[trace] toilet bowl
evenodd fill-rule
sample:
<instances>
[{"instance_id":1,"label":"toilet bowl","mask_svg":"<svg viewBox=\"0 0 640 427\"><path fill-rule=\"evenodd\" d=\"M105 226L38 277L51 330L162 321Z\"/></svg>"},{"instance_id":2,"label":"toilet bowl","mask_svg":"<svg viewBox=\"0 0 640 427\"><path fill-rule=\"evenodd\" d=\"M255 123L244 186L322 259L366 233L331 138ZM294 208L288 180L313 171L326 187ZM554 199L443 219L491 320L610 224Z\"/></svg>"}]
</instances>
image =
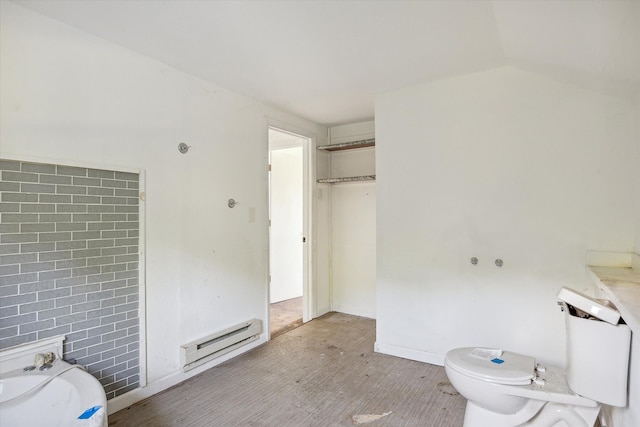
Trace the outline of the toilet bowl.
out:
<instances>
[{"instance_id":1,"label":"toilet bowl","mask_svg":"<svg viewBox=\"0 0 640 427\"><path fill-rule=\"evenodd\" d=\"M567 335L567 372L557 367L538 365L534 357L497 349L466 347L454 349L447 353L445 359L445 371L452 385L467 401L464 423L464 427L502 427L527 426L552 427L592 427L595 423L602 403L614 406L626 406L630 330L614 308L564 287L558 295L563 305Z\"/></svg>"}]
</instances>

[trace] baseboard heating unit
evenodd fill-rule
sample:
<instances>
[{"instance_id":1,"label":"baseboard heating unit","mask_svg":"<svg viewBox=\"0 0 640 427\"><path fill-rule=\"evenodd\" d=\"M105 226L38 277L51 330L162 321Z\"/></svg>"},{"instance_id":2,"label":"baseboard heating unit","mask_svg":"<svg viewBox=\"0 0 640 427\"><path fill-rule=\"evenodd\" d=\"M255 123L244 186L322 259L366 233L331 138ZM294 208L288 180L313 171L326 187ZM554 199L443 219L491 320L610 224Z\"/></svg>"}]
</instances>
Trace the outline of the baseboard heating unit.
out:
<instances>
[{"instance_id":1,"label":"baseboard heating unit","mask_svg":"<svg viewBox=\"0 0 640 427\"><path fill-rule=\"evenodd\" d=\"M181 361L183 366L183 370L187 371L216 358L221 356L258 339L262 331L262 321L258 319L253 319L212 334L186 344L181 346Z\"/></svg>"}]
</instances>

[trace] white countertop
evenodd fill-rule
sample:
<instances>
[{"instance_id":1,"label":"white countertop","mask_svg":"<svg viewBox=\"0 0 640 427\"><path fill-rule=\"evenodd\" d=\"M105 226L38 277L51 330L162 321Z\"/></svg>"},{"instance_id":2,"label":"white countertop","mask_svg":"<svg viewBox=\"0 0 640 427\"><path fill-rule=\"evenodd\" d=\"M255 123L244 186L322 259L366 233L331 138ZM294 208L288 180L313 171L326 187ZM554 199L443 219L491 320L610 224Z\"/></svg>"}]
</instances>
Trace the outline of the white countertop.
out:
<instances>
[{"instance_id":1,"label":"white countertop","mask_svg":"<svg viewBox=\"0 0 640 427\"><path fill-rule=\"evenodd\" d=\"M631 329L633 333L640 334L640 270L627 267L588 267L588 270L595 281L597 286L615 305L619 310L622 317Z\"/></svg>"}]
</instances>

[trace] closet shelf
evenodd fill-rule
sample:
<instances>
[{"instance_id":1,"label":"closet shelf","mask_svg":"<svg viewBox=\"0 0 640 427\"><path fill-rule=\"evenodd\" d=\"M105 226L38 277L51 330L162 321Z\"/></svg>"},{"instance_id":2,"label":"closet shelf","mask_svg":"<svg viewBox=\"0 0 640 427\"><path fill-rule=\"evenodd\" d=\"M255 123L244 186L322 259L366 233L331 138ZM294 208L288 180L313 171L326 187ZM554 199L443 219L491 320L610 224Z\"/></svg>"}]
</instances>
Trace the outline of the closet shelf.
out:
<instances>
[{"instance_id":1,"label":"closet shelf","mask_svg":"<svg viewBox=\"0 0 640 427\"><path fill-rule=\"evenodd\" d=\"M376 179L376 175L366 175L362 176L347 177L333 178L326 178L317 180L318 183L341 183L350 182L369 181L373 181Z\"/></svg>"},{"instance_id":2,"label":"closet shelf","mask_svg":"<svg viewBox=\"0 0 640 427\"><path fill-rule=\"evenodd\" d=\"M316 150L335 151L351 149L370 147L375 146L375 139L367 139L363 140L332 144L315 147L318 149Z\"/></svg>"}]
</instances>

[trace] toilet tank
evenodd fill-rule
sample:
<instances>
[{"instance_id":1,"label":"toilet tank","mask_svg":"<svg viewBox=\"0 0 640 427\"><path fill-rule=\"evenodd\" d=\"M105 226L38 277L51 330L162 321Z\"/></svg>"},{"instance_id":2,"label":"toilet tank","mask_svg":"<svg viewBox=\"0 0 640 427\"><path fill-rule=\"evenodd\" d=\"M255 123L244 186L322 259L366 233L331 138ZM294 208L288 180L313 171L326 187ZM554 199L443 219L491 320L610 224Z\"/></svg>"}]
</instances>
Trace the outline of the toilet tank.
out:
<instances>
[{"instance_id":1,"label":"toilet tank","mask_svg":"<svg viewBox=\"0 0 640 427\"><path fill-rule=\"evenodd\" d=\"M606 302L595 300L564 287L557 296L564 301L566 332L567 382L572 391L580 395L608 405L623 407L627 405L627 387L631 334L630 329L619 316L616 309Z\"/></svg>"}]
</instances>

